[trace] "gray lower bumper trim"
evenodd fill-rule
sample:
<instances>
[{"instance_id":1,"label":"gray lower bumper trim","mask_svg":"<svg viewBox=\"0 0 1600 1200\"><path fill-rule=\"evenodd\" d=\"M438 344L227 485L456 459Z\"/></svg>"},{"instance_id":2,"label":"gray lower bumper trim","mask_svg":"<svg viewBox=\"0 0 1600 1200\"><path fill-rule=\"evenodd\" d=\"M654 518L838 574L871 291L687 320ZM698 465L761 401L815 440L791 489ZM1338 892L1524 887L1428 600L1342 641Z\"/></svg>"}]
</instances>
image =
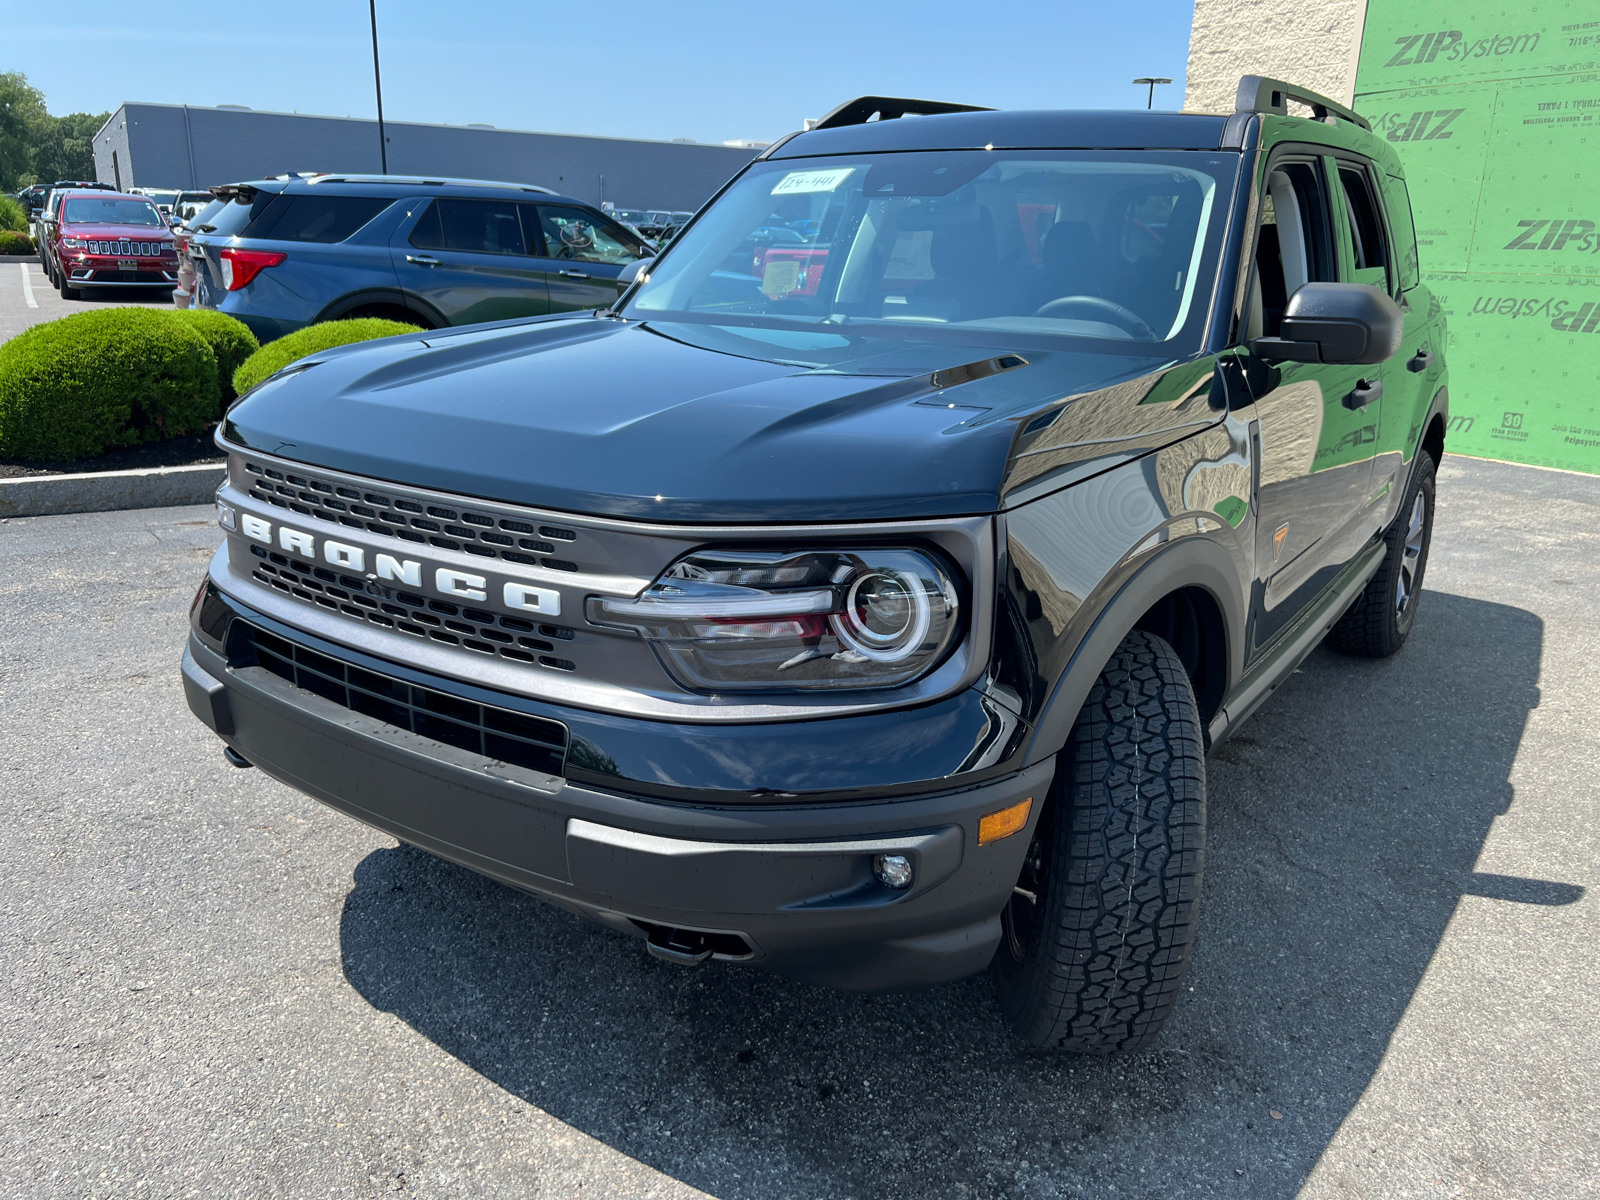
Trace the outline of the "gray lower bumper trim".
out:
<instances>
[{"instance_id":1,"label":"gray lower bumper trim","mask_svg":"<svg viewBox=\"0 0 1600 1200\"><path fill-rule=\"evenodd\" d=\"M959 827L848 841L768 842L716 842L663 837L571 818L567 824L566 845L570 882L584 890L607 893L622 902L650 902L672 895L674 907L690 911L725 911L729 895L737 893L752 912L881 904L912 899L947 879L960 866L964 838ZM879 854L902 854L913 862L913 884L904 890L891 890L876 881L869 864ZM805 879L804 895L795 896L795 878Z\"/></svg>"}]
</instances>

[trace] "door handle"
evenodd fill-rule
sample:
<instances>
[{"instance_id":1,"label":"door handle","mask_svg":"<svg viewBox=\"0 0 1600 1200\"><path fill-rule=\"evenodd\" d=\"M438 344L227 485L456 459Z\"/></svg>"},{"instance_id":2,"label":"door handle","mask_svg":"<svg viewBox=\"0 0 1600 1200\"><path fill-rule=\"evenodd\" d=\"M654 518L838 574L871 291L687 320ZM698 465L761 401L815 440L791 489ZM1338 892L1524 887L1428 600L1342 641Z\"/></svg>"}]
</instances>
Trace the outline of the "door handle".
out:
<instances>
[{"instance_id":1,"label":"door handle","mask_svg":"<svg viewBox=\"0 0 1600 1200\"><path fill-rule=\"evenodd\" d=\"M558 272L562 276L574 279L590 279L589 275L579 271L568 269L563 269Z\"/></svg>"},{"instance_id":2,"label":"door handle","mask_svg":"<svg viewBox=\"0 0 1600 1200\"><path fill-rule=\"evenodd\" d=\"M1415 374L1426 370L1431 366L1433 359L1432 352L1425 348L1418 350L1414 356L1407 363L1407 369Z\"/></svg>"},{"instance_id":3,"label":"door handle","mask_svg":"<svg viewBox=\"0 0 1600 1200\"><path fill-rule=\"evenodd\" d=\"M1383 393L1383 385L1381 380L1369 381L1363 379L1358 381L1357 386L1345 397L1343 402L1345 407L1351 410L1364 410L1373 402L1381 397Z\"/></svg>"},{"instance_id":4,"label":"door handle","mask_svg":"<svg viewBox=\"0 0 1600 1200\"><path fill-rule=\"evenodd\" d=\"M435 266L440 265L439 260L430 256L416 256L407 254L404 260L410 263L427 266Z\"/></svg>"}]
</instances>

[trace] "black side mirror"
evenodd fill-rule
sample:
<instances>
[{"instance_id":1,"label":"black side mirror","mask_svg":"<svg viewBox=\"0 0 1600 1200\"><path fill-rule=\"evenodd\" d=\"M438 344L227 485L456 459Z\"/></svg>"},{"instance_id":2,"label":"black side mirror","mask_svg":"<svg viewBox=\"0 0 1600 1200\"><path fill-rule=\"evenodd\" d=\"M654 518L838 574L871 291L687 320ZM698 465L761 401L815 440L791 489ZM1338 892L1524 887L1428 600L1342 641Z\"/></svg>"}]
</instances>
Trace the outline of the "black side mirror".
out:
<instances>
[{"instance_id":1,"label":"black side mirror","mask_svg":"<svg viewBox=\"0 0 1600 1200\"><path fill-rule=\"evenodd\" d=\"M624 286L630 285L642 274L647 274L654 260L653 258L645 258L634 261L623 268L618 277L618 284Z\"/></svg>"},{"instance_id":2,"label":"black side mirror","mask_svg":"<svg viewBox=\"0 0 1600 1200\"><path fill-rule=\"evenodd\" d=\"M1386 361L1398 351L1402 340L1404 319L1399 306L1379 288L1362 284L1315 282L1303 284L1288 301L1279 337L1257 339L1250 345L1253 352L1266 360L1342 364L1374 364Z\"/></svg>"}]
</instances>

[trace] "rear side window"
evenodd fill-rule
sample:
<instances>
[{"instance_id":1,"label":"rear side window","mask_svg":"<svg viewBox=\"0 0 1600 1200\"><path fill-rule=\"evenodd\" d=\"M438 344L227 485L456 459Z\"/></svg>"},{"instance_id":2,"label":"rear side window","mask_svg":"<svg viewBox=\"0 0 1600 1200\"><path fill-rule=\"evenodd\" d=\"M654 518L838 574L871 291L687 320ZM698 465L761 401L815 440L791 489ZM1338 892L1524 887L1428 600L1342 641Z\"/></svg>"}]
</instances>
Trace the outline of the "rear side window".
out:
<instances>
[{"instance_id":1,"label":"rear side window","mask_svg":"<svg viewBox=\"0 0 1600 1200\"><path fill-rule=\"evenodd\" d=\"M518 204L511 201L440 199L434 203L442 230L446 249L454 251L510 255L526 255L526 246ZM431 214L424 214L424 221L431 220Z\"/></svg>"},{"instance_id":2,"label":"rear side window","mask_svg":"<svg viewBox=\"0 0 1600 1200\"><path fill-rule=\"evenodd\" d=\"M1387 269L1389 260L1387 241L1379 208L1366 172L1357 167L1341 166L1339 172L1349 223L1356 282L1387 288Z\"/></svg>"},{"instance_id":3,"label":"rear side window","mask_svg":"<svg viewBox=\"0 0 1600 1200\"><path fill-rule=\"evenodd\" d=\"M1389 175L1386 180L1387 208L1394 235L1394 255L1399 272L1401 290L1406 291L1416 287L1420 283L1419 259L1413 215L1407 187L1403 179Z\"/></svg>"},{"instance_id":4,"label":"rear side window","mask_svg":"<svg viewBox=\"0 0 1600 1200\"><path fill-rule=\"evenodd\" d=\"M435 202L429 202L413 229L408 240L412 246L420 249L437 250L447 249L441 220L439 204Z\"/></svg>"},{"instance_id":5,"label":"rear side window","mask_svg":"<svg viewBox=\"0 0 1600 1200\"><path fill-rule=\"evenodd\" d=\"M249 225L242 236L269 240L320 243L340 242L351 236L391 203L390 199L378 197L325 195L319 194L287 197L272 205Z\"/></svg>"}]
</instances>

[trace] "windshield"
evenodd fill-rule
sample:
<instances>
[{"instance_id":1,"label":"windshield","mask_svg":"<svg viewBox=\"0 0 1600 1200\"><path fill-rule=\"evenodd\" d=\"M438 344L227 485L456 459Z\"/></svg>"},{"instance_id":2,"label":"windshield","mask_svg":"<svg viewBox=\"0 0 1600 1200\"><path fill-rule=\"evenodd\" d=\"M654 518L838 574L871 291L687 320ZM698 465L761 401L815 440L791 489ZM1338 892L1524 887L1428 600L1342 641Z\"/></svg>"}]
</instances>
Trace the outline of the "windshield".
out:
<instances>
[{"instance_id":1,"label":"windshield","mask_svg":"<svg viewBox=\"0 0 1600 1200\"><path fill-rule=\"evenodd\" d=\"M65 202L64 222L68 224L94 224L162 227L165 223L155 205L148 201L118 198L81 198L68 198Z\"/></svg>"},{"instance_id":2,"label":"windshield","mask_svg":"<svg viewBox=\"0 0 1600 1200\"><path fill-rule=\"evenodd\" d=\"M916 327L918 337L1036 336L1093 339L1112 351L1149 354L1153 343L1197 344L1210 299L1210 278L1239 156L1196 151L937 151L764 162L752 166L662 257L625 311L629 317L783 326L858 325Z\"/></svg>"}]
</instances>

